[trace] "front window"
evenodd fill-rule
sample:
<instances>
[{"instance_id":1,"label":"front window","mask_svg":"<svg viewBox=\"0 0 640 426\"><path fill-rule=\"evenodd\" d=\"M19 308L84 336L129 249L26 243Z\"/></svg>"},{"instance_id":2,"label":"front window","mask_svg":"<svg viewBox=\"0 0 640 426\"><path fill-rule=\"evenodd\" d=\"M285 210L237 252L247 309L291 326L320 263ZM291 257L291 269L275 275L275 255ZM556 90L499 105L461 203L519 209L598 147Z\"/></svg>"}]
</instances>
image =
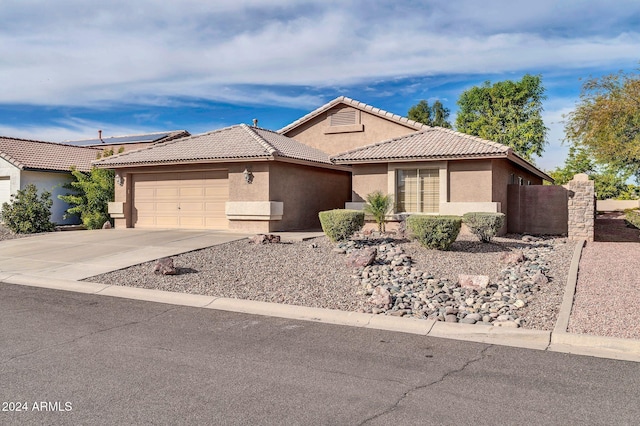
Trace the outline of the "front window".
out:
<instances>
[{"instance_id":1,"label":"front window","mask_svg":"<svg viewBox=\"0 0 640 426\"><path fill-rule=\"evenodd\" d=\"M438 213L439 209L439 169L400 169L396 171L396 204L398 212L421 213Z\"/></svg>"}]
</instances>

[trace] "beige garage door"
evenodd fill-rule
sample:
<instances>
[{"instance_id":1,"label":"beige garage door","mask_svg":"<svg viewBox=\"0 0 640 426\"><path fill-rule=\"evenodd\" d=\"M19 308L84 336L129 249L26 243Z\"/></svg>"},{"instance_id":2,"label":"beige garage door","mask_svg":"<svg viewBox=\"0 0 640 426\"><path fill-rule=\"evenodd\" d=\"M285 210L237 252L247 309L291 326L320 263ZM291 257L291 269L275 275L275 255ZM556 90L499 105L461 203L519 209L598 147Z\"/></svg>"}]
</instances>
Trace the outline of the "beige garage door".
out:
<instances>
[{"instance_id":1,"label":"beige garage door","mask_svg":"<svg viewBox=\"0 0 640 426\"><path fill-rule=\"evenodd\" d=\"M174 173L159 173L137 174L133 175L133 215L134 227L145 228L187 228L200 229L211 228L224 229L229 228L225 213L225 203L228 199L229 192L228 185L228 171L217 171Z\"/></svg>"}]
</instances>

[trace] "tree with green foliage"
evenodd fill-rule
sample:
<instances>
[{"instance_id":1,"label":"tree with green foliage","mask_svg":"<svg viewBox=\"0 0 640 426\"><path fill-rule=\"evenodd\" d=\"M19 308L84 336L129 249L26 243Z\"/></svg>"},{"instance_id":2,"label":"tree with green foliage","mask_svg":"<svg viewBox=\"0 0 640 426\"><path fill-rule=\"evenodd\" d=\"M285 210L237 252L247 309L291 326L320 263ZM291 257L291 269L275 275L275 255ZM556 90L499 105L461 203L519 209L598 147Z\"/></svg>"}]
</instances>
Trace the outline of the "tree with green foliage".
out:
<instances>
[{"instance_id":1,"label":"tree with green foliage","mask_svg":"<svg viewBox=\"0 0 640 426\"><path fill-rule=\"evenodd\" d=\"M594 159L589 149L583 146L572 145L569 149L568 155L563 167L558 167L549 173L557 185L563 185L569 182L577 173L584 173L589 175L590 179L594 180L595 191L598 199L634 199L638 198L638 186L626 183L631 175L614 167L597 163Z\"/></svg>"},{"instance_id":2,"label":"tree with green foliage","mask_svg":"<svg viewBox=\"0 0 640 426\"><path fill-rule=\"evenodd\" d=\"M439 100L434 101L433 105L430 106L426 100L421 100L420 102L409 109L407 117L412 120L425 124L429 126L434 126L448 128L452 127L448 120L451 111L443 105Z\"/></svg>"},{"instance_id":3,"label":"tree with green foliage","mask_svg":"<svg viewBox=\"0 0 640 426\"><path fill-rule=\"evenodd\" d=\"M65 214L65 219L70 216L75 215L79 215L84 226L88 229L98 229L102 227L105 222L110 220L108 212L108 202L114 201L114 177L115 173L113 170L101 169L94 167L87 173L79 171L73 166L70 171L76 180L64 185L65 188L73 191L73 194L59 195L58 198L71 205ZM102 154L103 157L113 155L113 150L105 150Z\"/></svg>"},{"instance_id":4,"label":"tree with green foliage","mask_svg":"<svg viewBox=\"0 0 640 426\"><path fill-rule=\"evenodd\" d=\"M636 176L636 180L640 182L640 73L625 73L621 72L587 80L583 85L580 100L575 109L566 116L565 129L566 139L574 145L588 148L598 162L608 165L616 169Z\"/></svg>"},{"instance_id":5,"label":"tree with green foliage","mask_svg":"<svg viewBox=\"0 0 640 426\"><path fill-rule=\"evenodd\" d=\"M25 234L54 231L54 224L50 221L52 204L51 193L47 191L43 191L38 198L38 188L33 184L28 184L24 189L16 191L18 192L11 196L11 201L3 203L2 208L2 219L5 225L11 230L16 233L27 233Z\"/></svg>"},{"instance_id":6,"label":"tree with green foliage","mask_svg":"<svg viewBox=\"0 0 640 426\"><path fill-rule=\"evenodd\" d=\"M459 110L456 121L456 127L458 131L503 144L512 147L514 151L527 160L532 160L533 155L540 156L544 150L546 143L547 129L544 124L542 117L542 101L545 99L541 76L534 76L527 74L519 81L506 80L492 84L487 80L482 86L476 86L463 92L458 101Z\"/></svg>"},{"instance_id":7,"label":"tree with green foliage","mask_svg":"<svg viewBox=\"0 0 640 426\"><path fill-rule=\"evenodd\" d=\"M366 196L366 203L364 207L365 213L372 215L378 226L379 232L386 232L386 216L390 211L393 205L392 196L383 194L381 191L374 191Z\"/></svg>"}]
</instances>

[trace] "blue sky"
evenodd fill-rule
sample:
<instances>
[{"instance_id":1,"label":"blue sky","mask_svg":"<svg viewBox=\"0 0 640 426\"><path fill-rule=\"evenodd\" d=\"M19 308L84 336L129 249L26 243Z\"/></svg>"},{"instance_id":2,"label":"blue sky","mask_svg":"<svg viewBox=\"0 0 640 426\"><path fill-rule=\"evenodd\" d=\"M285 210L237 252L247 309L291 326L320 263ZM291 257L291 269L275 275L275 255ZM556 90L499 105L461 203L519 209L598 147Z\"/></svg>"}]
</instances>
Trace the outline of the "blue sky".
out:
<instances>
[{"instance_id":1,"label":"blue sky","mask_svg":"<svg viewBox=\"0 0 640 426\"><path fill-rule=\"evenodd\" d=\"M249 0L214 1L196 0L104 0L96 3L83 0L3 0L0 5L0 135L54 141L95 137L99 128L107 136L180 129L198 133L259 118L259 126L276 130L336 97L344 95L403 116L419 100L441 100L450 110L455 121L456 101L463 90L488 80L520 79L525 73L542 75L546 93L544 120L549 129L549 146L536 163L547 171L563 163L568 148L560 143L563 137L562 116L574 109L583 79L620 71L635 71L640 65L640 4L637 0L545 1L503 1L451 0L447 1Z\"/></svg>"}]
</instances>

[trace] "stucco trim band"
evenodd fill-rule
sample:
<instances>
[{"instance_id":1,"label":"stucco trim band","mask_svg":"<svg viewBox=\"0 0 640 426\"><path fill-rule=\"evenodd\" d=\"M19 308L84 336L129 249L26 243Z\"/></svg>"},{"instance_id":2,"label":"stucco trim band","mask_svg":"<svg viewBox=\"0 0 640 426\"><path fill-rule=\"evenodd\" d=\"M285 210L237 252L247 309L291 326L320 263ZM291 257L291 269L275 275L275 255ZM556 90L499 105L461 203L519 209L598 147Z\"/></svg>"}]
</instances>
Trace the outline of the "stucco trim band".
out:
<instances>
[{"instance_id":1,"label":"stucco trim band","mask_svg":"<svg viewBox=\"0 0 640 426\"><path fill-rule=\"evenodd\" d=\"M125 204L124 202L108 202L108 211L109 215L113 218L124 218L125 216L124 212Z\"/></svg>"},{"instance_id":2,"label":"stucco trim band","mask_svg":"<svg viewBox=\"0 0 640 426\"><path fill-rule=\"evenodd\" d=\"M283 215L283 202L273 201L230 201L225 203L225 212L228 220L262 220L266 221L275 220L281 220Z\"/></svg>"},{"instance_id":3,"label":"stucco trim band","mask_svg":"<svg viewBox=\"0 0 640 426\"><path fill-rule=\"evenodd\" d=\"M440 204L439 209L439 213L443 215L452 215L461 216L466 213L473 212L501 212L501 202L445 202Z\"/></svg>"}]
</instances>

